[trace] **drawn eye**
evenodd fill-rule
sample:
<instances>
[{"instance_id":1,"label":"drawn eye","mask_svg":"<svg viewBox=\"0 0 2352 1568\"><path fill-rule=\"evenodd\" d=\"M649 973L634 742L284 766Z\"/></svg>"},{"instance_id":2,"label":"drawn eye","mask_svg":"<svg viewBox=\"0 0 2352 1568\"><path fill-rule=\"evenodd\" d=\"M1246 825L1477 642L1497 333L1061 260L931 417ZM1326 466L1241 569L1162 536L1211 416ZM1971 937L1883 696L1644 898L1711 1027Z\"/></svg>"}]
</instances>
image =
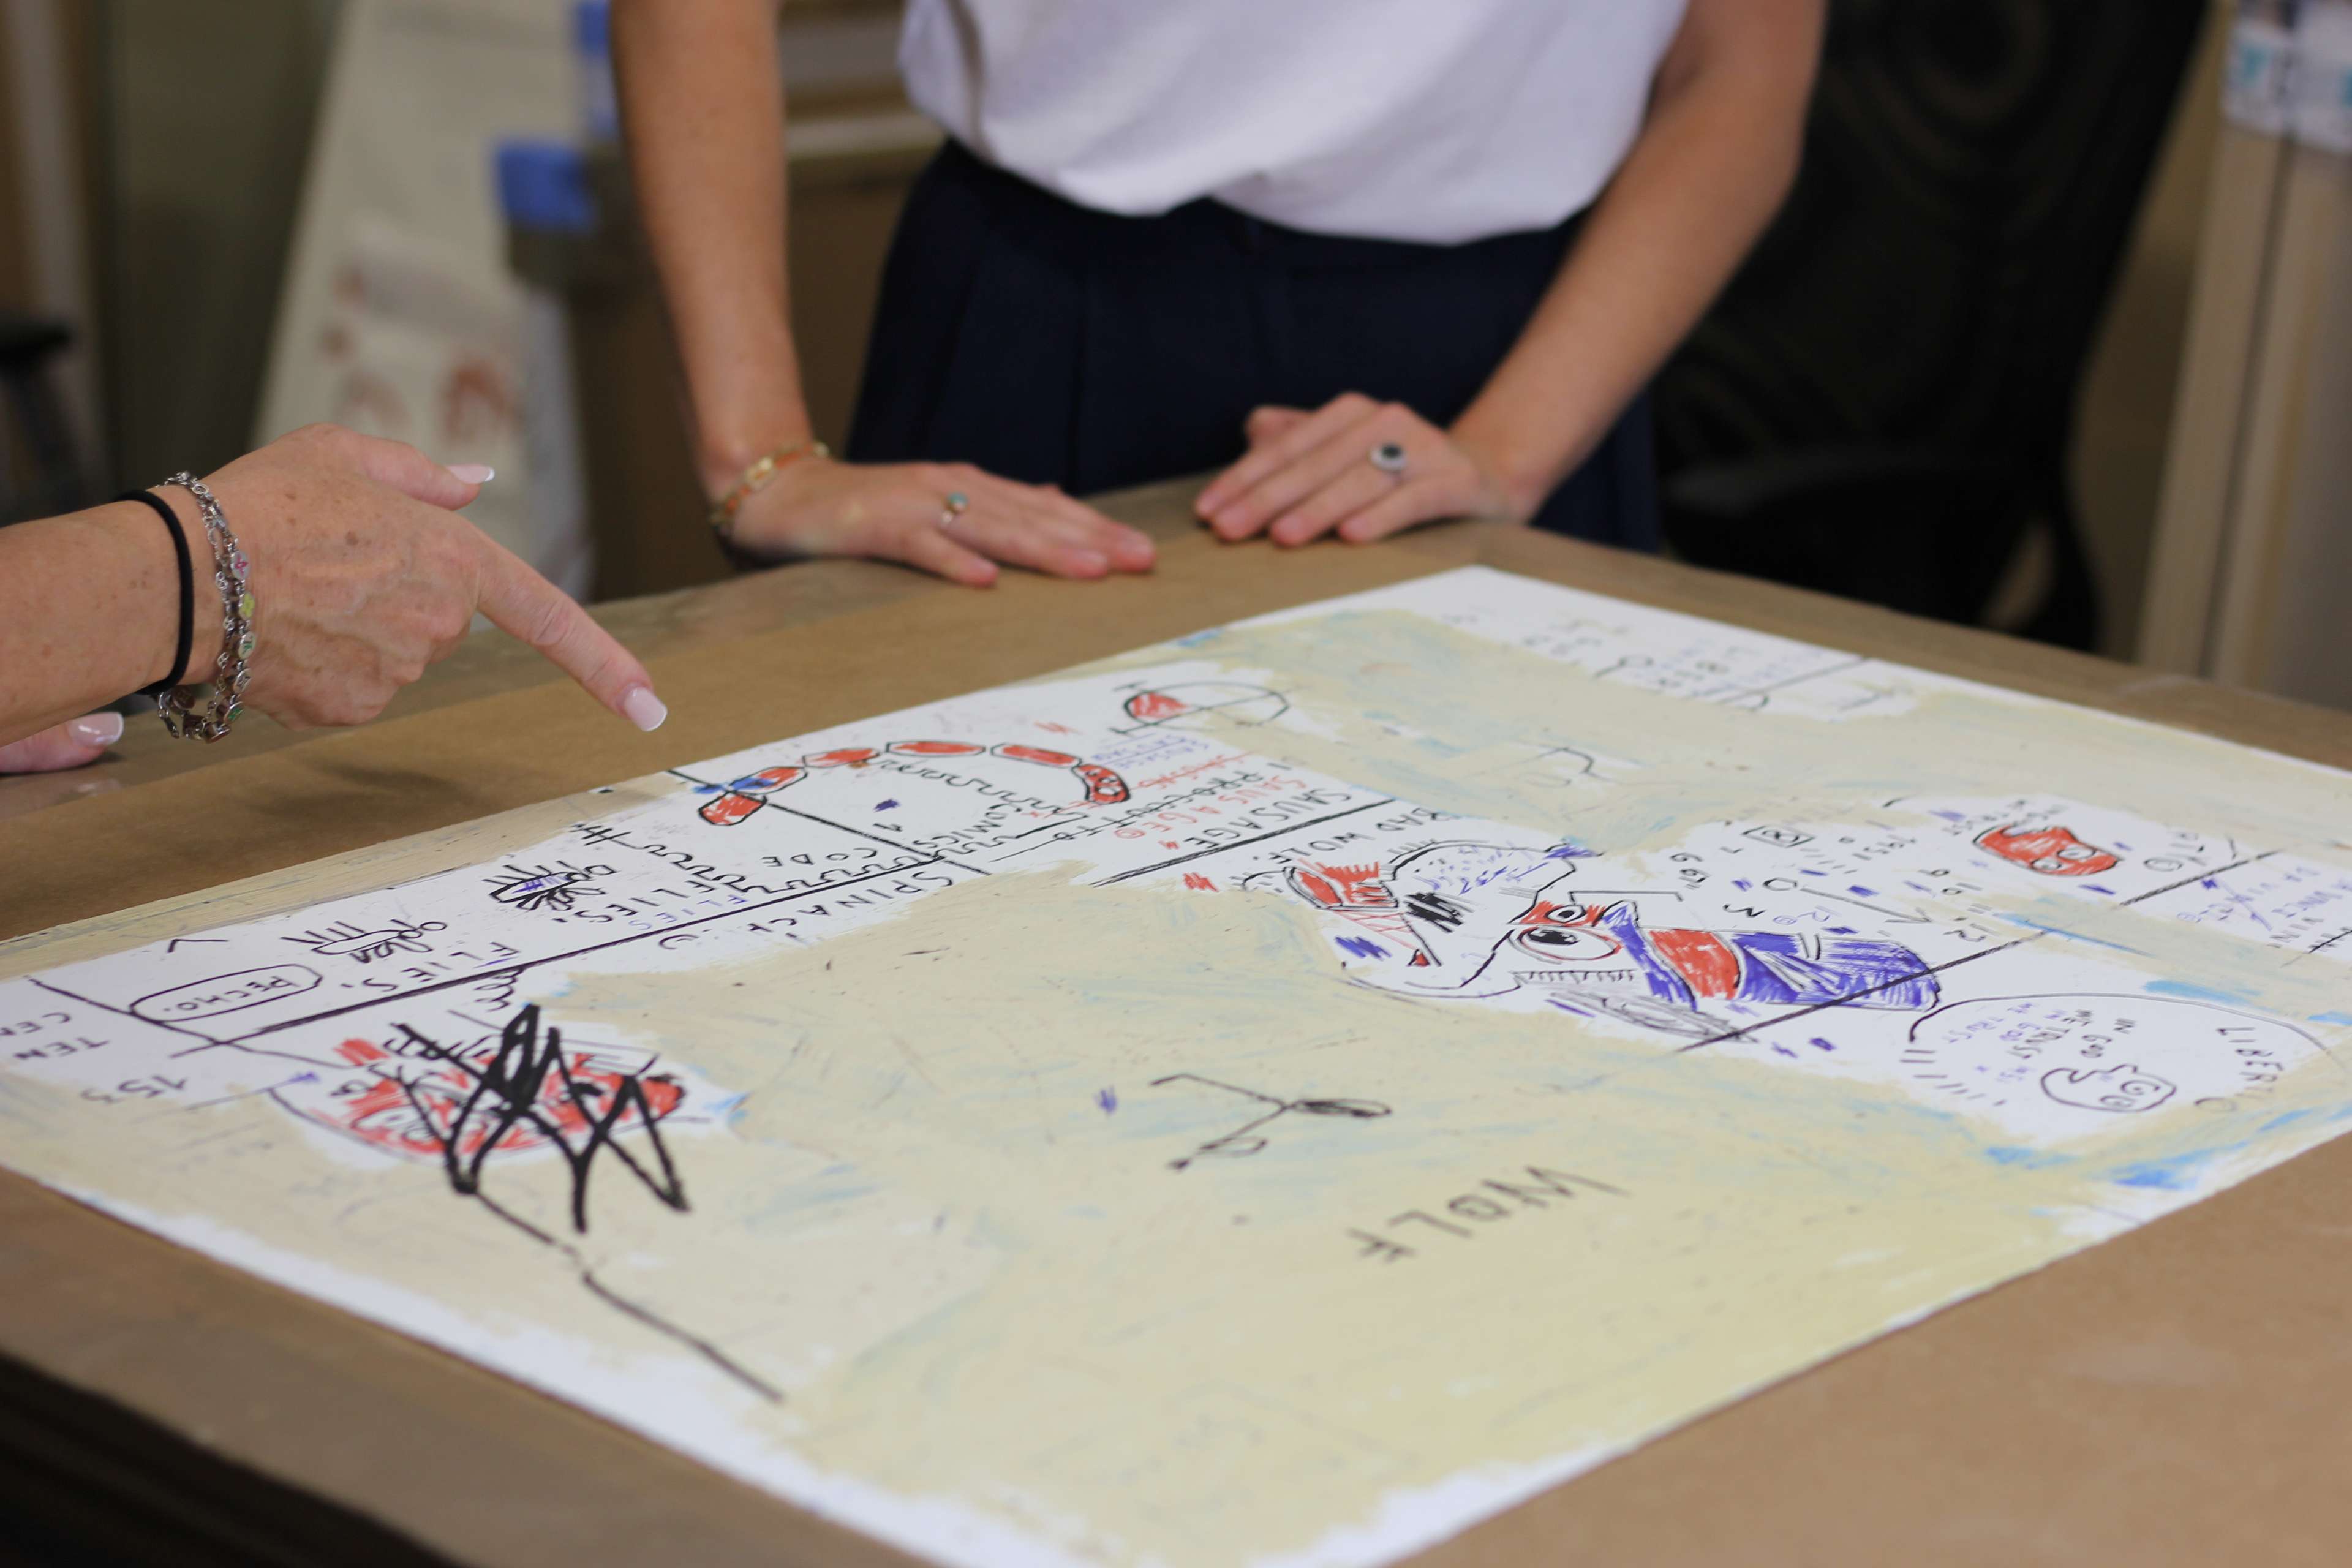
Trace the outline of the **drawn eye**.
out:
<instances>
[{"instance_id":1,"label":"drawn eye","mask_svg":"<svg viewBox=\"0 0 2352 1568\"><path fill-rule=\"evenodd\" d=\"M2053 871L2062 868L2063 862L2054 857L2045 856L2032 861L2032 868L2044 871Z\"/></svg>"},{"instance_id":2,"label":"drawn eye","mask_svg":"<svg viewBox=\"0 0 2352 1568\"><path fill-rule=\"evenodd\" d=\"M2058 858L2069 861L2078 861L2089 858L2095 852L2091 847L2079 844L2074 844L2063 847L2057 851Z\"/></svg>"},{"instance_id":3,"label":"drawn eye","mask_svg":"<svg viewBox=\"0 0 2352 1568\"><path fill-rule=\"evenodd\" d=\"M1604 933L1586 928L1545 925L1528 928L1514 934L1513 941L1522 951L1553 963L1583 963L1612 957L1621 951L1619 943Z\"/></svg>"}]
</instances>

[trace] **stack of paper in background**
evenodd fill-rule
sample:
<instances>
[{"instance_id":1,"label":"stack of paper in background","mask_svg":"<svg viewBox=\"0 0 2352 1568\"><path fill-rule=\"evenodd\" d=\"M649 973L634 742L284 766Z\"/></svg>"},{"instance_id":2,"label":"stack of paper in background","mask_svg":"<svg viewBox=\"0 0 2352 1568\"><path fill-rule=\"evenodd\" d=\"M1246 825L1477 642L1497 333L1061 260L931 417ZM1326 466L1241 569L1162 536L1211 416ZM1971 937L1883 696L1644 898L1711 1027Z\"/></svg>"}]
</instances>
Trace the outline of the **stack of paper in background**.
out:
<instances>
[{"instance_id":1,"label":"stack of paper in background","mask_svg":"<svg viewBox=\"0 0 2352 1568\"><path fill-rule=\"evenodd\" d=\"M498 145L517 139L567 142L578 138L583 111L570 0L351 0L341 19L254 437L257 442L321 419L413 443L443 462L488 462L499 475L467 513L487 533L570 592L585 594L592 564L574 437L569 437L568 354L548 338L506 262L506 226L493 166Z\"/></svg>"},{"instance_id":2,"label":"stack of paper in background","mask_svg":"<svg viewBox=\"0 0 2352 1568\"><path fill-rule=\"evenodd\" d=\"M2224 111L2234 123L2264 134L2283 136L2335 152L2352 153L2352 0L2239 0L2224 86Z\"/></svg>"},{"instance_id":3,"label":"stack of paper in background","mask_svg":"<svg viewBox=\"0 0 2352 1568\"><path fill-rule=\"evenodd\" d=\"M2343 615L2343 584L2352 578L2352 452L2341 434L2352 414L2352 0L2241 0L2231 33L2222 95L2226 118L2216 144L2137 651L2141 663L2315 702L2352 708L2352 626Z\"/></svg>"}]
</instances>

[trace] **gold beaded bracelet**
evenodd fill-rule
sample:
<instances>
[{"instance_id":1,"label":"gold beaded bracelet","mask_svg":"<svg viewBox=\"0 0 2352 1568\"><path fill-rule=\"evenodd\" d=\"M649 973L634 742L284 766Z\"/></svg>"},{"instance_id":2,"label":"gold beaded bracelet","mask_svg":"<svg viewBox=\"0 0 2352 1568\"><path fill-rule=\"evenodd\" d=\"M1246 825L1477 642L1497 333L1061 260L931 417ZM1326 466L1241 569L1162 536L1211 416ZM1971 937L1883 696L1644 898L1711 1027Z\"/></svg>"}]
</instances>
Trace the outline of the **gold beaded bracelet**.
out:
<instances>
[{"instance_id":1,"label":"gold beaded bracelet","mask_svg":"<svg viewBox=\"0 0 2352 1568\"><path fill-rule=\"evenodd\" d=\"M732 525L737 513L747 500L772 483L783 468L804 458L831 458L831 449L821 440L809 439L786 444L763 456L746 468L737 484L716 503L709 515L709 523L724 546L733 549Z\"/></svg>"}]
</instances>

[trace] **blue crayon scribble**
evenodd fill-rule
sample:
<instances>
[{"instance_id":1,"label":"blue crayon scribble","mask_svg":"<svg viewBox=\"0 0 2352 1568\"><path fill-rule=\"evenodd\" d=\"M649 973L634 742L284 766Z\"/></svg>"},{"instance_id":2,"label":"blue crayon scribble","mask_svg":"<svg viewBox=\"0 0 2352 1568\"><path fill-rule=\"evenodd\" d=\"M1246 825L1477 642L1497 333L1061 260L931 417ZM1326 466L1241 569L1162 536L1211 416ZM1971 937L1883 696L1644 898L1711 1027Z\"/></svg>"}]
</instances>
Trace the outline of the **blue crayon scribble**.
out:
<instances>
[{"instance_id":1,"label":"blue crayon scribble","mask_svg":"<svg viewBox=\"0 0 2352 1568\"><path fill-rule=\"evenodd\" d=\"M2005 917L2011 922L2034 930L2103 947L2144 956L2142 951L2119 942L2090 936L2067 927L2045 923L2023 916L2010 915Z\"/></svg>"},{"instance_id":2,"label":"blue crayon scribble","mask_svg":"<svg viewBox=\"0 0 2352 1568\"><path fill-rule=\"evenodd\" d=\"M2326 1011L2308 1016L2314 1021L2347 1026L2352 1026L2352 1015L2336 1011Z\"/></svg>"},{"instance_id":3,"label":"blue crayon scribble","mask_svg":"<svg viewBox=\"0 0 2352 1568\"><path fill-rule=\"evenodd\" d=\"M901 804L895 798L887 798L877 803L874 809L878 812L898 809Z\"/></svg>"},{"instance_id":4,"label":"blue crayon scribble","mask_svg":"<svg viewBox=\"0 0 2352 1568\"><path fill-rule=\"evenodd\" d=\"M1859 884L1849 885L1849 891L1858 896L1864 897L1876 897L1876 889Z\"/></svg>"},{"instance_id":5,"label":"blue crayon scribble","mask_svg":"<svg viewBox=\"0 0 2352 1568\"><path fill-rule=\"evenodd\" d=\"M1834 1052L1837 1047L1832 1041L1821 1037L1812 1037L1809 1042L1814 1047L1825 1052Z\"/></svg>"},{"instance_id":6,"label":"blue crayon scribble","mask_svg":"<svg viewBox=\"0 0 2352 1568\"><path fill-rule=\"evenodd\" d=\"M2038 1169L2069 1163L2075 1157L2068 1154L2021 1146L1990 1146L1984 1152L1988 1157L1999 1163Z\"/></svg>"},{"instance_id":7,"label":"blue crayon scribble","mask_svg":"<svg viewBox=\"0 0 2352 1568\"><path fill-rule=\"evenodd\" d=\"M1114 1089L1106 1087L1098 1091L1095 1097L1096 1103L1106 1115L1115 1111L1118 1102Z\"/></svg>"},{"instance_id":8,"label":"blue crayon scribble","mask_svg":"<svg viewBox=\"0 0 2352 1568\"><path fill-rule=\"evenodd\" d=\"M2166 1191L2189 1191L2195 1186L2197 1171L2221 1154L2244 1146L2237 1143L2187 1152L2179 1154L2136 1163L2120 1168L2111 1178L2118 1184Z\"/></svg>"},{"instance_id":9,"label":"blue crayon scribble","mask_svg":"<svg viewBox=\"0 0 2352 1568\"><path fill-rule=\"evenodd\" d=\"M2252 1000L2251 995L2242 992L2218 988L2174 980L2157 980L2145 983L2142 988L2149 994L2231 1005L2241 1005Z\"/></svg>"},{"instance_id":10,"label":"blue crayon scribble","mask_svg":"<svg viewBox=\"0 0 2352 1568\"><path fill-rule=\"evenodd\" d=\"M1375 942L1366 938L1351 936L1336 938L1337 945L1345 952L1359 958L1382 958L1389 955L1387 950Z\"/></svg>"}]
</instances>

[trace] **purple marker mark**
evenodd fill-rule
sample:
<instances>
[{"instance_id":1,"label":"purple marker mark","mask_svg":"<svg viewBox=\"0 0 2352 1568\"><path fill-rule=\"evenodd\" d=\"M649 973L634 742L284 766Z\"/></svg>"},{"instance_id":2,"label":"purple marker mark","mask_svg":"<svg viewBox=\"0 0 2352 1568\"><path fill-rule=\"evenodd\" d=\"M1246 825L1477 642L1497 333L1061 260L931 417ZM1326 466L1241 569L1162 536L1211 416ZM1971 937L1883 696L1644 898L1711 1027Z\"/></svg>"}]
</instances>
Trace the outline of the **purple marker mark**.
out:
<instances>
[{"instance_id":1,"label":"purple marker mark","mask_svg":"<svg viewBox=\"0 0 2352 1568\"><path fill-rule=\"evenodd\" d=\"M894 810L899 807L900 803L895 798L887 798L877 803L874 809L877 812Z\"/></svg>"},{"instance_id":2,"label":"purple marker mark","mask_svg":"<svg viewBox=\"0 0 2352 1568\"><path fill-rule=\"evenodd\" d=\"M1336 938L1337 944L1342 951L1360 958L1381 958L1388 956L1388 951L1378 943L1369 939L1351 936Z\"/></svg>"},{"instance_id":3,"label":"purple marker mark","mask_svg":"<svg viewBox=\"0 0 2352 1568\"><path fill-rule=\"evenodd\" d=\"M1098 1091L1095 1098L1096 1102L1105 1114L1109 1114L1115 1111L1118 1102L1114 1089L1107 1087Z\"/></svg>"},{"instance_id":4,"label":"purple marker mark","mask_svg":"<svg viewBox=\"0 0 2352 1568\"><path fill-rule=\"evenodd\" d=\"M1792 1058L1796 1058L1796 1053L1784 1046L1774 1044L1771 1048L1777 1054Z\"/></svg>"},{"instance_id":5,"label":"purple marker mark","mask_svg":"<svg viewBox=\"0 0 2352 1568\"><path fill-rule=\"evenodd\" d=\"M1875 889L1858 884L1849 885L1849 891L1858 896L1864 897L1874 897L1877 896Z\"/></svg>"},{"instance_id":6,"label":"purple marker mark","mask_svg":"<svg viewBox=\"0 0 2352 1568\"><path fill-rule=\"evenodd\" d=\"M1812 1037L1810 1041L1811 1045L1825 1052L1833 1052L1837 1047L1829 1040L1821 1037Z\"/></svg>"},{"instance_id":7,"label":"purple marker mark","mask_svg":"<svg viewBox=\"0 0 2352 1568\"><path fill-rule=\"evenodd\" d=\"M1751 890L1751 883L1745 879L1735 879L1734 886L1742 890Z\"/></svg>"},{"instance_id":8,"label":"purple marker mark","mask_svg":"<svg viewBox=\"0 0 2352 1568\"><path fill-rule=\"evenodd\" d=\"M2085 883L2082 885L2088 890L2110 897L2116 896L2114 889L2105 886L2097 884Z\"/></svg>"}]
</instances>

